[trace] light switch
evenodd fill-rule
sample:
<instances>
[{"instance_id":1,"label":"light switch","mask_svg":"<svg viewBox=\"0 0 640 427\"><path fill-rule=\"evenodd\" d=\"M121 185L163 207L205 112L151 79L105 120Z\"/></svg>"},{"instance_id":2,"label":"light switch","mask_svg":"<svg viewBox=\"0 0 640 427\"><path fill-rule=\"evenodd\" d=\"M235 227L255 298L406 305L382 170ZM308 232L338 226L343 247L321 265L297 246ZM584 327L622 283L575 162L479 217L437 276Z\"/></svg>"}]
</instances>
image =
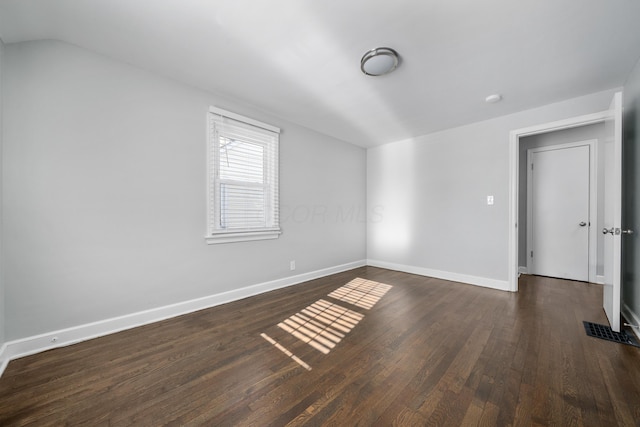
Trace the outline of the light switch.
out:
<instances>
[{"instance_id":1,"label":"light switch","mask_svg":"<svg viewBox=\"0 0 640 427\"><path fill-rule=\"evenodd\" d=\"M493 205L494 203L494 197L493 195L489 195L488 197L487 195L487 205Z\"/></svg>"}]
</instances>

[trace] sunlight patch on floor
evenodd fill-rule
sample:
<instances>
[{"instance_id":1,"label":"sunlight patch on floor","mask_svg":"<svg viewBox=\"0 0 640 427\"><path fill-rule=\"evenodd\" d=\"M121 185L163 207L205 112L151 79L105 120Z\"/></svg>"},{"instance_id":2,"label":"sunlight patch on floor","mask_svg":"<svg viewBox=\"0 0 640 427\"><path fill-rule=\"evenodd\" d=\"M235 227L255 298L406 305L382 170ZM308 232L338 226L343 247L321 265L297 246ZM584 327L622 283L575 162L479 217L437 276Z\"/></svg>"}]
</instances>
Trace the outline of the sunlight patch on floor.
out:
<instances>
[{"instance_id":1,"label":"sunlight patch on floor","mask_svg":"<svg viewBox=\"0 0 640 427\"><path fill-rule=\"evenodd\" d=\"M352 280L348 283L332 292L328 296L344 302L346 302L365 309L371 309L389 290L392 286L361 278L357 278Z\"/></svg>"},{"instance_id":2,"label":"sunlight patch on floor","mask_svg":"<svg viewBox=\"0 0 640 427\"><path fill-rule=\"evenodd\" d=\"M312 369L311 367L280 344L264 333L260 335L266 340L277 348L287 356L295 361L304 368L309 371Z\"/></svg>"},{"instance_id":3,"label":"sunlight patch on floor","mask_svg":"<svg viewBox=\"0 0 640 427\"><path fill-rule=\"evenodd\" d=\"M321 299L281 322L276 326L324 354L328 354L364 317L365 315L326 300ZM356 278L327 295L334 299L362 308L370 310L393 286L361 278ZM306 369L311 371L311 367L301 360L280 344L267 335L263 333L262 337Z\"/></svg>"},{"instance_id":4,"label":"sunlight patch on floor","mask_svg":"<svg viewBox=\"0 0 640 427\"><path fill-rule=\"evenodd\" d=\"M324 300L318 300L316 302L278 324L280 328L325 354L329 353L335 346L351 329L357 325L364 316L361 314Z\"/></svg>"}]
</instances>

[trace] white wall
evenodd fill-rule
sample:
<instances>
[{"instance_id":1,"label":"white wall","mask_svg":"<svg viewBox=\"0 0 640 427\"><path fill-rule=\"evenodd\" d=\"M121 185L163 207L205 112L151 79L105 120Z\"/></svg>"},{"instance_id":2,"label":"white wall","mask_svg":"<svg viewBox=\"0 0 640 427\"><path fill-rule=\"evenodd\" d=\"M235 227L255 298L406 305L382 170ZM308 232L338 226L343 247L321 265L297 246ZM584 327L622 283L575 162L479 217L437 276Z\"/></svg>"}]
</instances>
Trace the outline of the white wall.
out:
<instances>
[{"instance_id":1,"label":"white wall","mask_svg":"<svg viewBox=\"0 0 640 427\"><path fill-rule=\"evenodd\" d=\"M239 104L63 43L44 41L5 45L4 63L4 225L6 297L6 339L11 340L96 321L364 259L366 234L365 221L354 214L365 209L366 151ZM280 180L283 236L276 240L218 245L205 245L205 196L206 112L211 104L281 127ZM296 260L297 271L289 272L289 260Z\"/></svg>"},{"instance_id":2,"label":"white wall","mask_svg":"<svg viewBox=\"0 0 640 427\"><path fill-rule=\"evenodd\" d=\"M370 218L367 234L367 256L371 263L408 271L420 272L504 289L508 289L509 165L509 131L571 117L606 110L614 91L610 90L490 120L385 145L367 151L367 200ZM488 207L486 199L489 194L494 196L495 204Z\"/></svg>"},{"instance_id":3,"label":"white wall","mask_svg":"<svg viewBox=\"0 0 640 427\"><path fill-rule=\"evenodd\" d=\"M527 263L527 199L527 150L529 149L596 139L596 151L599 151L600 142L604 140L605 132L604 122L590 125L558 131L539 134L526 137L520 139L519 162L519 216L518 223L522 225L518 228L519 236L519 266L525 267ZM597 201L597 220L592 225L598 230L602 230L604 223L603 219L604 215L604 155L596 155L597 163L596 168L597 186L595 190ZM604 253L604 235L598 231L596 245L597 256L596 269L596 275L604 275L603 261Z\"/></svg>"},{"instance_id":4,"label":"white wall","mask_svg":"<svg viewBox=\"0 0 640 427\"><path fill-rule=\"evenodd\" d=\"M622 224L623 228L634 230L634 234L630 236L624 235L622 240L623 244L623 273L622 277L623 285L622 295L623 303L623 310L628 321L640 326L640 187L640 116L640 60L633 70L624 87L624 104L623 131L624 137L623 156L624 160L623 171L623 213ZM640 338L640 329L635 331Z\"/></svg>"},{"instance_id":5,"label":"white wall","mask_svg":"<svg viewBox=\"0 0 640 427\"><path fill-rule=\"evenodd\" d=\"M3 106L4 102L3 83L4 44L0 38L0 352L5 341L5 290L4 273L3 240L2 225L3 213L2 202L2 191L3 173L2 164L3 142ZM2 365L2 356L0 353L0 366Z\"/></svg>"}]
</instances>

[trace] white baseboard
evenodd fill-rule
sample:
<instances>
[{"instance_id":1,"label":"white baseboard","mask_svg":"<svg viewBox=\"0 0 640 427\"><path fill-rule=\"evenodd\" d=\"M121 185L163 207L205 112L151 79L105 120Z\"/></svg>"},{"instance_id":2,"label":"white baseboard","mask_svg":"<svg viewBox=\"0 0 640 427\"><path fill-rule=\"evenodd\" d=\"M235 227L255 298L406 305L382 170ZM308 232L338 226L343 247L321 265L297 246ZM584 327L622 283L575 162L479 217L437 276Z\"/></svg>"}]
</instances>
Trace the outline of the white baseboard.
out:
<instances>
[{"instance_id":1,"label":"white baseboard","mask_svg":"<svg viewBox=\"0 0 640 427\"><path fill-rule=\"evenodd\" d=\"M95 322L24 338L4 343L0 349L0 377L4 371L9 361L51 349L65 346L174 317L252 296L341 272L367 265L364 259L353 262L271 281L217 294L139 312Z\"/></svg>"},{"instance_id":2,"label":"white baseboard","mask_svg":"<svg viewBox=\"0 0 640 427\"><path fill-rule=\"evenodd\" d=\"M599 284L603 284L605 283L604 276L602 275L596 275L596 283Z\"/></svg>"},{"instance_id":3,"label":"white baseboard","mask_svg":"<svg viewBox=\"0 0 640 427\"><path fill-rule=\"evenodd\" d=\"M623 304L623 308L622 313L628 322L634 325L640 326L640 316L631 309L627 304ZM640 338L640 328L631 328L639 340Z\"/></svg>"},{"instance_id":4,"label":"white baseboard","mask_svg":"<svg viewBox=\"0 0 640 427\"><path fill-rule=\"evenodd\" d=\"M521 274L528 274L528 270L527 266L519 266L518 269L518 273Z\"/></svg>"},{"instance_id":5,"label":"white baseboard","mask_svg":"<svg viewBox=\"0 0 640 427\"><path fill-rule=\"evenodd\" d=\"M415 274L446 280L495 289L506 291L511 291L508 280L500 280L482 277L466 275L462 274L436 270L420 267L398 264L375 260L367 259L367 265Z\"/></svg>"}]
</instances>

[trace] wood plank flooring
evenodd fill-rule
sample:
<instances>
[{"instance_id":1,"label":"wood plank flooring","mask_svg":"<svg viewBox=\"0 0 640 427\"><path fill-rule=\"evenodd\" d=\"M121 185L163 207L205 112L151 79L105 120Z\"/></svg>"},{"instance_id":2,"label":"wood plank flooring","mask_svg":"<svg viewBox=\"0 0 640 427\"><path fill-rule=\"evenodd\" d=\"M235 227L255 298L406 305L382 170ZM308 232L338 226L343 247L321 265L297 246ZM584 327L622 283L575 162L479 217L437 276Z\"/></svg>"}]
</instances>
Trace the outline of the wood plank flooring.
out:
<instances>
[{"instance_id":1,"label":"wood plank flooring","mask_svg":"<svg viewBox=\"0 0 640 427\"><path fill-rule=\"evenodd\" d=\"M159 425L272 426L296 425L379 426L629 426L640 425L640 349L586 337L582 320L607 324L601 306L602 289L599 285L523 275L519 293L514 294L370 267L364 267L306 283L63 348L12 361L0 381L0 425L78 425L155 426ZM321 299L363 315L362 319L336 342L340 330L327 335L334 345L326 355L277 325L299 312L298 319L311 317L305 309ZM327 296L356 277L393 286L369 309ZM265 334L310 366L310 372L260 335ZM321 314L302 331L327 324L328 312Z\"/></svg>"}]
</instances>

